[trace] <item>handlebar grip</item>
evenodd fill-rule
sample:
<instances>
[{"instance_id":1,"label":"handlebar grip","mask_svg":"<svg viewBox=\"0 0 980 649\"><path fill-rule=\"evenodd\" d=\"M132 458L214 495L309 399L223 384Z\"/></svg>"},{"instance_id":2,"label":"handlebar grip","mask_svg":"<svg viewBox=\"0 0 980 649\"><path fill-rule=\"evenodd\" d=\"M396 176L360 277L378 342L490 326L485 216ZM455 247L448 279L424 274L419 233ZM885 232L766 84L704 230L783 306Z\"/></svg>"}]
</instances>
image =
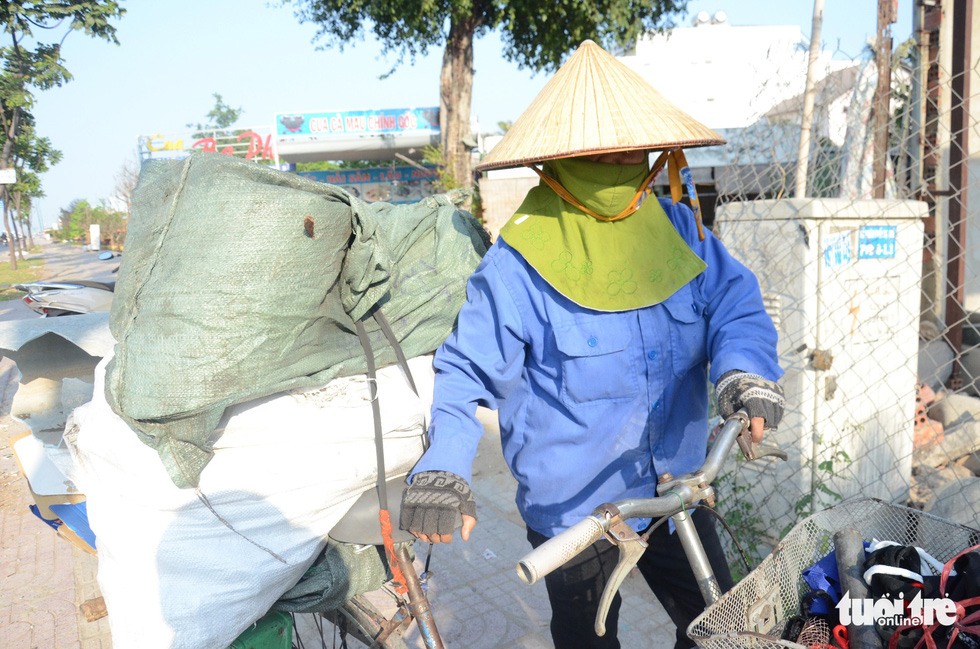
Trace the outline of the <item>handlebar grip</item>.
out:
<instances>
[{"instance_id":1,"label":"handlebar grip","mask_svg":"<svg viewBox=\"0 0 980 649\"><path fill-rule=\"evenodd\" d=\"M605 533L603 524L597 517L589 516L541 545L526 555L517 564L517 574L525 584L531 585L576 556L602 537Z\"/></svg>"}]
</instances>

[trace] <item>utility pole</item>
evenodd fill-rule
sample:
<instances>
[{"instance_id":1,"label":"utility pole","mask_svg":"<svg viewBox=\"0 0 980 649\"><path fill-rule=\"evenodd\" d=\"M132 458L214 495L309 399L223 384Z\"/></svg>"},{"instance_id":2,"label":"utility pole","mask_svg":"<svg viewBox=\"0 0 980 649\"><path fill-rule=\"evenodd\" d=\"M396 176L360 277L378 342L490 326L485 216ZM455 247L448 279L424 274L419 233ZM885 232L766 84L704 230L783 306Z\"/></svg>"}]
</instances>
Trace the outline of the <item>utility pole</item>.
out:
<instances>
[{"instance_id":1,"label":"utility pole","mask_svg":"<svg viewBox=\"0 0 980 649\"><path fill-rule=\"evenodd\" d=\"M962 388L961 365L963 323L966 318L964 305L966 276L965 267L967 234L966 230L967 206L969 143L969 119L971 63L971 42L973 19L972 0L954 0L952 19L952 58L950 122L951 142L949 149L949 188L951 197L948 212L947 283L946 308L947 340L956 355L947 385L952 389Z\"/></svg>"},{"instance_id":2,"label":"utility pole","mask_svg":"<svg viewBox=\"0 0 980 649\"><path fill-rule=\"evenodd\" d=\"M897 21L897 0L878 0L876 52L876 64L878 76L874 99L873 120L874 147L873 168L873 180L874 198L881 199L885 197L885 185L887 162L890 113L890 93L892 42L890 30L891 24Z\"/></svg>"},{"instance_id":3,"label":"utility pole","mask_svg":"<svg viewBox=\"0 0 980 649\"><path fill-rule=\"evenodd\" d=\"M802 114L800 139L799 143L794 198L805 198L807 186L808 161L815 95L815 81L817 61L820 49L823 11L824 11L824 0L814 0L814 4L811 33L809 47L809 54Z\"/></svg>"}]
</instances>

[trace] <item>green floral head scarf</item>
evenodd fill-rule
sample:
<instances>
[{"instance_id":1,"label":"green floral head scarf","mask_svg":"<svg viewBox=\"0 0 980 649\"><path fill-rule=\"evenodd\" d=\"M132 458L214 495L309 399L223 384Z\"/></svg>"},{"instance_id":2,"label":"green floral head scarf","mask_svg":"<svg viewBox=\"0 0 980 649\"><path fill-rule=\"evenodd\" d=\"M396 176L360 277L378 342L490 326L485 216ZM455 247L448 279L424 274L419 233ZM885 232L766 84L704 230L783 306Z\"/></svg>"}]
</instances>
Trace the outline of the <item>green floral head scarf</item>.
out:
<instances>
[{"instance_id":1,"label":"green floral head scarf","mask_svg":"<svg viewBox=\"0 0 980 649\"><path fill-rule=\"evenodd\" d=\"M617 221L601 221L586 214L562 199L543 182L530 191L521 206L500 232L500 236L513 247L560 293L580 305L602 311L625 311L660 303L700 274L707 267L675 230L658 201L651 196L634 214ZM647 164L622 165L591 162L582 158L566 158L545 162L543 171L554 178L584 206L600 215L617 215L630 203L648 172Z\"/></svg>"}]
</instances>

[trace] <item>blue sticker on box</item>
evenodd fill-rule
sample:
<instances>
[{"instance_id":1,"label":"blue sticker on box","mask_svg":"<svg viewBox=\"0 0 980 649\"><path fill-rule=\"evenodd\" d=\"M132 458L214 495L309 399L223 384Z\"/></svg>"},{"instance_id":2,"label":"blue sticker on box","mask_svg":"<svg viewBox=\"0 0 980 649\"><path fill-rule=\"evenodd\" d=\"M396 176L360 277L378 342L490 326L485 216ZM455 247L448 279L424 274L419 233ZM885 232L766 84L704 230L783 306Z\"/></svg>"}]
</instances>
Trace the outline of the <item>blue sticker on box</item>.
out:
<instances>
[{"instance_id":1,"label":"blue sticker on box","mask_svg":"<svg viewBox=\"0 0 980 649\"><path fill-rule=\"evenodd\" d=\"M896 250L897 226L864 226L859 229L858 250L858 259L886 258L894 258Z\"/></svg>"},{"instance_id":2,"label":"blue sticker on box","mask_svg":"<svg viewBox=\"0 0 980 649\"><path fill-rule=\"evenodd\" d=\"M832 268L839 267L849 264L852 258L851 245L851 231L845 231L836 233L823 237L823 252L824 266Z\"/></svg>"}]
</instances>

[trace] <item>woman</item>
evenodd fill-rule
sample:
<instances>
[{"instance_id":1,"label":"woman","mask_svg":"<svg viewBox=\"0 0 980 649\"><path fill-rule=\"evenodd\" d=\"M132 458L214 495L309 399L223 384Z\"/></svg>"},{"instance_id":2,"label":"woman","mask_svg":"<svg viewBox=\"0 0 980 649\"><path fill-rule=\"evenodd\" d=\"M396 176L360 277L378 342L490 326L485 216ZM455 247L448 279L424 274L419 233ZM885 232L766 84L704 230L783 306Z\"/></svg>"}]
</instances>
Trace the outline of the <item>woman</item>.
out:
<instances>
[{"instance_id":1,"label":"woman","mask_svg":"<svg viewBox=\"0 0 980 649\"><path fill-rule=\"evenodd\" d=\"M474 415L478 404L499 411L503 453L518 484L516 501L534 547L588 515L596 505L626 498L655 496L658 474L681 474L699 468L707 452L708 363L723 415L742 407L748 409L754 441L761 441L764 427L776 427L783 411L774 327L764 308L756 280L679 200L681 178L689 173L679 147L724 143L715 133L669 103L637 75L591 41L585 41L478 167L484 169L543 163L541 184L531 190L469 281L468 296L456 329L439 350L429 449L413 470L403 501L401 525L427 542L450 542L456 528L465 541L476 523L474 502L468 484L482 427ZM551 628L556 647L620 647L615 632L620 601L618 594L607 617L607 634L597 638L592 627L602 588L616 562L616 550L604 540L546 579L553 614ZM676 647L691 646L683 631L705 606L676 536L665 525L656 531L638 567L678 627ZM694 519L722 589L731 588L731 580L714 527L697 512ZM673 199L645 199L650 183L665 162L671 178ZM648 167L648 152L661 152L653 168ZM633 519L630 523L640 532L651 522Z\"/></svg>"}]
</instances>

